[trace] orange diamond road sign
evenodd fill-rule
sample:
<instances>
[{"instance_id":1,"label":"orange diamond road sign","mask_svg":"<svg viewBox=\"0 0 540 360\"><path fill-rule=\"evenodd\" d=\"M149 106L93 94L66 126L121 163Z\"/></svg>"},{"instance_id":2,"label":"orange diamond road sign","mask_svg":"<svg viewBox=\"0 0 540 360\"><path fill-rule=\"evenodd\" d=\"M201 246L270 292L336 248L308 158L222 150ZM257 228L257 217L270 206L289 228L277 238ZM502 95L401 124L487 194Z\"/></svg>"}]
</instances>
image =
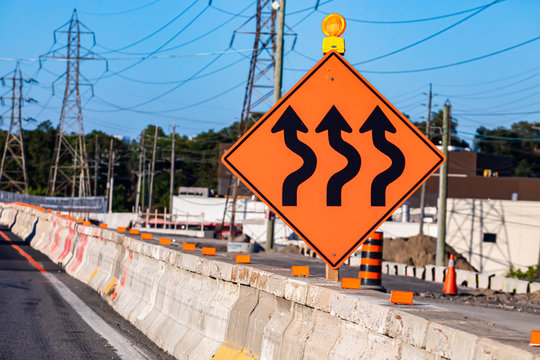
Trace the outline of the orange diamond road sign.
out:
<instances>
[{"instance_id":1,"label":"orange diamond road sign","mask_svg":"<svg viewBox=\"0 0 540 360\"><path fill-rule=\"evenodd\" d=\"M426 137L368 82L337 52L331 50L223 156L222 161L238 177L334 269L340 266L362 243L377 228L445 161L445 157Z\"/></svg>"}]
</instances>

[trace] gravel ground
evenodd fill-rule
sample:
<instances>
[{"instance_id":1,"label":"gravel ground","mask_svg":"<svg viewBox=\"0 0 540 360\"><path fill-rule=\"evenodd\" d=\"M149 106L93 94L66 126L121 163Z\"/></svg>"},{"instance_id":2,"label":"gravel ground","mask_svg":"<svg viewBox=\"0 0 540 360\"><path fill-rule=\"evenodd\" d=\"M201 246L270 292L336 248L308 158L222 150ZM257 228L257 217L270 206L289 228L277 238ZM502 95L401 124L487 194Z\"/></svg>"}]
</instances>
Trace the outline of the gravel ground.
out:
<instances>
[{"instance_id":1,"label":"gravel ground","mask_svg":"<svg viewBox=\"0 0 540 360\"><path fill-rule=\"evenodd\" d=\"M430 292L418 293L417 296L425 298L437 299L438 301L451 303L471 305L503 309L521 312L540 314L540 291L527 294L513 294L490 290L471 290L463 291L454 296Z\"/></svg>"}]
</instances>

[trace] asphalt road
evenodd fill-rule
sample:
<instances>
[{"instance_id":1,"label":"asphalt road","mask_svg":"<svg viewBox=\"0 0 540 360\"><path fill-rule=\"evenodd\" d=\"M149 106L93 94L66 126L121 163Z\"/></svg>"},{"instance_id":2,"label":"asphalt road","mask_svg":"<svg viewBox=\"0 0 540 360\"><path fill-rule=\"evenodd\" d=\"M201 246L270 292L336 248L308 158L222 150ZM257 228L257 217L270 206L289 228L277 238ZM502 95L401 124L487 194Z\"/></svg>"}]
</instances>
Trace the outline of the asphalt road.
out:
<instances>
[{"instance_id":1,"label":"asphalt road","mask_svg":"<svg viewBox=\"0 0 540 360\"><path fill-rule=\"evenodd\" d=\"M162 359L171 359L134 327L116 313L94 290L65 273L61 268L4 229L0 229L13 241L9 242L0 237L0 359L117 359L130 357L113 347L110 341L95 332L87 320L88 311L95 313L117 333L104 337L111 338L120 336L129 347L128 352L136 348L139 358ZM32 257L48 273L43 273L11 245L15 245ZM73 307L73 300L83 299L84 304ZM86 304L89 309L85 312L80 309Z\"/></svg>"}]
</instances>

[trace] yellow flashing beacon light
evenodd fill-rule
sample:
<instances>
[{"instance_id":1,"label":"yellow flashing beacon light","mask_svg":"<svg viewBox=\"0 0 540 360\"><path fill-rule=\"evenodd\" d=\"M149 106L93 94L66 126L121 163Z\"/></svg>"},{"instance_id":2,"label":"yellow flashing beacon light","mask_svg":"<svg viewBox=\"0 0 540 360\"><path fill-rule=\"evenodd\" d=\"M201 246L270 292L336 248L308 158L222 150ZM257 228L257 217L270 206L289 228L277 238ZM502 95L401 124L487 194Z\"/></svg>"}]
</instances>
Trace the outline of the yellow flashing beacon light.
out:
<instances>
[{"instance_id":1,"label":"yellow flashing beacon light","mask_svg":"<svg viewBox=\"0 0 540 360\"><path fill-rule=\"evenodd\" d=\"M336 51L343 55L345 52L345 44L344 39L340 37L344 32L346 28L346 22L343 16L337 13L333 13L326 16L323 21L321 26L323 32L327 37L323 39L323 45L322 49L324 54L325 54L332 50Z\"/></svg>"}]
</instances>

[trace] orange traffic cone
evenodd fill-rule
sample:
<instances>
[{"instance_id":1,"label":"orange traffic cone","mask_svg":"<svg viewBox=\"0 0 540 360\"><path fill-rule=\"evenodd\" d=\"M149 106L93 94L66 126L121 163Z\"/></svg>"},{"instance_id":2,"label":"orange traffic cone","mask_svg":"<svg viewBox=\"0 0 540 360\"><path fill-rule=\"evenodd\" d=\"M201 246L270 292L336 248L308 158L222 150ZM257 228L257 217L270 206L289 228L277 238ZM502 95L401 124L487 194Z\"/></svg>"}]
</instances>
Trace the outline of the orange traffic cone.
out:
<instances>
[{"instance_id":1,"label":"orange traffic cone","mask_svg":"<svg viewBox=\"0 0 540 360\"><path fill-rule=\"evenodd\" d=\"M445 279L443 289L443 293L449 295L457 295L456 277L455 270L455 264L454 255L450 254L449 262Z\"/></svg>"}]
</instances>

